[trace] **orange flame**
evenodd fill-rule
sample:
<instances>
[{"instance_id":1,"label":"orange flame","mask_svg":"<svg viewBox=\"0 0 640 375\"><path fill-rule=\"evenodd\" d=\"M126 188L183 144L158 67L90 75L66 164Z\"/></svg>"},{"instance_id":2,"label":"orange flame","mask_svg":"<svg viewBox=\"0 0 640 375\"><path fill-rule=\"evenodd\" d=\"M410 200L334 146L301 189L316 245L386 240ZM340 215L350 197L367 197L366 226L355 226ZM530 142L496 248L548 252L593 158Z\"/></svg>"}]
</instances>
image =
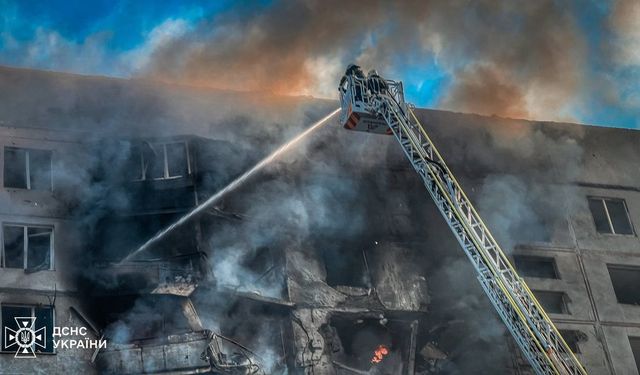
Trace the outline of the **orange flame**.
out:
<instances>
[{"instance_id":1,"label":"orange flame","mask_svg":"<svg viewBox=\"0 0 640 375\"><path fill-rule=\"evenodd\" d=\"M381 362L386 355L389 354L389 350L386 346L382 345L380 345L375 349L373 358L371 359L371 363L372 363L376 364Z\"/></svg>"}]
</instances>

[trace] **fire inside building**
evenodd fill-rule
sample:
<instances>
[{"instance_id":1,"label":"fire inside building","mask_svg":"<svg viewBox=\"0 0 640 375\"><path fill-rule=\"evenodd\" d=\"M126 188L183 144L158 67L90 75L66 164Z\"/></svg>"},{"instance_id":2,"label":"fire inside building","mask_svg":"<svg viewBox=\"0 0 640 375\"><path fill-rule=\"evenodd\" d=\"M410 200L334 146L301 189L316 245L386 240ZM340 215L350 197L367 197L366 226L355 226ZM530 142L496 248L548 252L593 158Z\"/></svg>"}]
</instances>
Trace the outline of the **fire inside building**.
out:
<instances>
[{"instance_id":1,"label":"fire inside building","mask_svg":"<svg viewBox=\"0 0 640 375\"><path fill-rule=\"evenodd\" d=\"M218 91L153 83L0 67L1 223L0 316L4 327L14 328L15 317L33 317L46 327L46 345L34 347L35 358L18 359L3 328L0 373L213 374L534 374L534 369L483 292L474 269L394 137L346 131L335 117L304 141L216 202L134 256L130 254L159 232L205 202L281 144L337 108L337 101ZM558 329L569 349L589 374L637 374L640 369L640 242L636 234L640 216L640 133L634 130L563 123L528 121L422 109L413 110L515 268ZM89 340L107 340L106 348L55 347L54 327L81 327Z\"/></svg>"}]
</instances>

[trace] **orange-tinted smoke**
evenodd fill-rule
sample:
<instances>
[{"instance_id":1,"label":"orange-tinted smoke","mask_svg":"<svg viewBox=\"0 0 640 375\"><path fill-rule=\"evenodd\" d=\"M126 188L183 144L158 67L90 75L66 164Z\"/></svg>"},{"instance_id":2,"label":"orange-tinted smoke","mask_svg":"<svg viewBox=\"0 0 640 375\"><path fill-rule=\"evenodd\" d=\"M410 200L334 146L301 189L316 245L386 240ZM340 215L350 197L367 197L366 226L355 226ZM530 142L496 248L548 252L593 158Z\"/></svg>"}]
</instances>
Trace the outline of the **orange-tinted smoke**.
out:
<instances>
[{"instance_id":1,"label":"orange-tinted smoke","mask_svg":"<svg viewBox=\"0 0 640 375\"><path fill-rule=\"evenodd\" d=\"M584 60L584 42L569 5L558 1L513 2L446 0L379 1L364 2L353 0L308 0L299 2L278 1L261 10L246 7L212 17L157 49L145 70L146 75L167 81L219 88L248 91L262 91L293 95L335 96L335 84L347 64L354 61L366 68L376 68L391 78L400 77L408 65L418 68L434 57L439 66L453 77L449 85L443 88L438 106L447 109L512 117L531 117L550 119L571 103L582 84ZM433 77L411 77L416 85Z\"/></svg>"}]
</instances>

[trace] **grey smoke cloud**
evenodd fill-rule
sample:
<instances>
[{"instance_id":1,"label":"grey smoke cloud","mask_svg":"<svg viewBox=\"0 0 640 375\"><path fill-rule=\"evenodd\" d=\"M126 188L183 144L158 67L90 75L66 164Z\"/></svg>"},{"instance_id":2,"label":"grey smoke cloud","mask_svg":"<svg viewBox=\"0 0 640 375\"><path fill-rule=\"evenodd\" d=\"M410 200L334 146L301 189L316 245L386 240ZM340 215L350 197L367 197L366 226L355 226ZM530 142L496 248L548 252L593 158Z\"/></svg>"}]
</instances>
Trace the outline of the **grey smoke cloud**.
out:
<instances>
[{"instance_id":1,"label":"grey smoke cloud","mask_svg":"<svg viewBox=\"0 0 640 375\"><path fill-rule=\"evenodd\" d=\"M499 119L501 118L450 114L438 112L422 113L420 117L432 134L437 147L442 147L441 151L482 216L505 251L511 251L515 245L530 242L547 243L553 241L567 242L568 238L567 218L583 205L582 199L572 184L584 178L585 151L584 147L585 131L582 126L559 125Z\"/></svg>"}]
</instances>

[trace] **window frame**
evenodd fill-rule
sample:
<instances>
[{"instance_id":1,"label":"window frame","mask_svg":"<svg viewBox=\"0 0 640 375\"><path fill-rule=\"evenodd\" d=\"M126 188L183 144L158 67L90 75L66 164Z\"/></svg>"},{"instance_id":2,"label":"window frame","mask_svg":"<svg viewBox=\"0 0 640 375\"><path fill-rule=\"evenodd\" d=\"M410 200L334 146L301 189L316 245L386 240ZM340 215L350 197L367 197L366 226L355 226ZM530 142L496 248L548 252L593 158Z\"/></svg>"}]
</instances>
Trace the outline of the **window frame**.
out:
<instances>
[{"instance_id":1,"label":"window frame","mask_svg":"<svg viewBox=\"0 0 640 375\"><path fill-rule=\"evenodd\" d=\"M617 304L622 305L629 306L640 307L640 305L636 304L628 303L624 303L619 301L616 289L613 280L611 273L611 269L617 270L621 270L634 271L640 273L640 266L633 265L629 265L610 263L606 263L605 265L609 276L609 280L613 289L615 298Z\"/></svg>"},{"instance_id":2,"label":"window frame","mask_svg":"<svg viewBox=\"0 0 640 375\"><path fill-rule=\"evenodd\" d=\"M148 160L145 160L144 152L140 148L139 153L139 159L141 171L140 177L133 180L134 181L151 181L172 180L189 177L192 173L190 155L189 142L182 140L176 140L178 141L149 142L151 147L158 147L162 146L163 177L152 177L147 176L148 172ZM181 175L173 176L169 174L169 163L167 149L167 145L171 144L184 144L185 155L185 159L187 166L187 175Z\"/></svg>"},{"instance_id":3,"label":"window frame","mask_svg":"<svg viewBox=\"0 0 640 375\"><path fill-rule=\"evenodd\" d=\"M563 315L572 315L572 314L569 308L569 299L568 294L564 291L548 290L536 289L531 291L540 305L544 309L546 313L550 314ZM545 308L540 300L538 296L539 293L546 294L552 295L550 294L560 295L561 299L561 312L552 312Z\"/></svg>"},{"instance_id":4,"label":"window frame","mask_svg":"<svg viewBox=\"0 0 640 375\"><path fill-rule=\"evenodd\" d=\"M583 342L577 337L581 334L585 335L581 330L575 329L558 329L558 331L567 345L571 350L573 354L582 354L582 350L580 347L580 342ZM568 340L569 335L573 335L574 340ZM572 344L576 348L575 352L572 347L571 349Z\"/></svg>"},{"instance_id":5,"label":"window frame","mask_svg":"<svg viewBox=\"0 0 640 375\"><path fill-rule=\"evenodd\" d=\"M353 282L339 282L333 278L340 272L336 272L335 267L330 262L328 265L326 257L332 254L327 253L323 253L322 260L325 273L324 282L332 288L345 287L367 289L371 288L371 271L369 266L369 262L366 250L362 249L357 259L357 263L358 271L361 267L361 275L363 280L367 280L361 283Z\"/></svg>"},{"instance_id":6,"label":"window frame","mask_svg":"<svg viewBox=\"0 0 640 375\"><path fill-rule=\"evenodd\" d=\"M597 200L602 204L607 221L609 226L610 232L599 232L596 225L595 218L592 211L590 210L592 220L595 230L598 235L613 236L636 236L636 231L632 221L630 213L628 207L624 198L613 197L593 196L587 196L587 201L593 200ZM628 223L631 230L631 234L616 233L606 202L608 201L617 201L622 203L626 217Z\"/></svg>"},{"instance_id":7,"label":"window frame","mask_svg":"<svg viewBox=\"0 0 640 375\"><path fill-rule=\"evenodd\" d=\"M632 357L634 360L637 368L640 372L640 351L636 352L632 349L634 349L634 343L640 347L640 336L629 335L628 338L629 343L629 347L632 353ZM638 356L635 355L638 354Z\"/></svg>"},{"instance_id":8,"label":"window frame","mask_svg":"<svg viewBox=\"0 0 640 375\"><path fill-rule=\"evenodd\" d=\"M552 256L537 255L521 254L512 254L513 265L519 276L530 278L534 278L548 280L561 280L562 278L558 269L557 265L556 258ZM518 266L517 258L522 259L539 259L545 261L550 261L553 271L555 277L550 278L546 277L534 276L525 275L522 271Z\"/></svg>"},{"instance_id":9,"label":"window frame","mask_svg":"<svg viewBox=\"0 0 640 375\"><path fill-rule=\"evenodd\" d=\"M50 305L21 303L6 303L2 302L4 303L0 303L0 326L3 321L3 311L4 307L30 308L30 317L36 317L35 313L35 309L49 308L51 311L51 316L52 326L56 328L56 309L54 305ZM56 348L53 344L53 330L51 333L47 333L47 339L51 338L52 344L52 352L42 351L36 352L39 356L40 354L49 355L53 355L57 354ZM0 353L15 353L15 350L8 351L3 349L5 343L0 343ZM4 326L0 335L1 335L4 342Z\"/></svg>"},{"instance_id":10,"label":"window frame","mask_svg":"<svg viewBox=\"0 0 640 375\"><path fill-rule=\"evenodd\" d=\"M28 270L28 245L29 247L28 232L28 228L42 228L51 229L49 252L49 268L44 270L49 271L54 270L54 261L55 227L54 225L38 224L16 223L10 222L2 222L0 226L1 229L0 234L0 238L2 242L0 249L0 269L16 269ZM5 252L5 247L4 230L5 226L16 227L23 227L23 268L9 268L5 266L6 259Z\"/></svg>"},{"instance_id":11,"label":"window frame","mask_svg":"<svg viewBox=\"0 0 640 375\"><path fill-rule=\"evenodd\" d=\"M22 147L8 146L5 145L3 149L3 175L6 167L6 159L4 159L4 154L7 149L22 150L25 152L25 166L24 164L25 172L26 186L25 188L15 187L11 187L7 186L3 176L3 187L6 189L14 189L34 191L53 191L53 150L47 149L42 149ZM31 167L30 169L31 160L30 151L44 151L50 153L49 164L49 170L50 176L49 181L49 185L47 189L35 189L31 188Z\"/></svg>"}]
</instances>

